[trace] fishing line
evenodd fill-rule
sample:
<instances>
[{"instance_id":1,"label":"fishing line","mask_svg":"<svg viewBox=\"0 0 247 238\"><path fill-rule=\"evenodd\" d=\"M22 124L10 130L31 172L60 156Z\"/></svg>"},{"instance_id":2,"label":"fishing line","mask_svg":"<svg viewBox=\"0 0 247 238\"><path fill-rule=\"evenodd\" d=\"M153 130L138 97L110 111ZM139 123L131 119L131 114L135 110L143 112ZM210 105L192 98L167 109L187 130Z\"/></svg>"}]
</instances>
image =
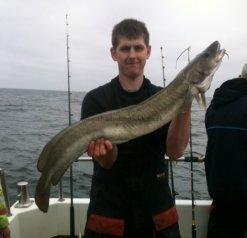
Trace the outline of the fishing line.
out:
<instances>
[{"instance_id":1,"label":"fishing line","mask_svg":"<svg viewBox=\"0 0 247 238\"><path fill-rule=\"evenodd\" d=\"M189 45L189 47L182 51L179 56L178 56L176 60L176 64L175 68L177 68L177 63L179 59L183 54L184 53L187 51L188 53L188 62L190 62L190 57L189 53L191 48Z\"/></svg>"},{"instance_id":2,"label":"fishing line","mask_svg":"<svg viewBox=\"0 0 247 238\"><path fill-rule=\"evenodd\" d=\"M71 119L72 115L71 110L71 99L70 82L70 77L71 77L70 73L69 62L70 62L69 57L69 43L68 24L68 14L66 14L66 39L67 65L67 70L68 88L68 113L69 127L71 124ZM70 196L71 200L70 209L70 237L75 237L75 221L74 210L73 197L74 199L73 190L73 169L72 165L74 164L71 164L70 169Z\"/></svg>"}]
</instances>

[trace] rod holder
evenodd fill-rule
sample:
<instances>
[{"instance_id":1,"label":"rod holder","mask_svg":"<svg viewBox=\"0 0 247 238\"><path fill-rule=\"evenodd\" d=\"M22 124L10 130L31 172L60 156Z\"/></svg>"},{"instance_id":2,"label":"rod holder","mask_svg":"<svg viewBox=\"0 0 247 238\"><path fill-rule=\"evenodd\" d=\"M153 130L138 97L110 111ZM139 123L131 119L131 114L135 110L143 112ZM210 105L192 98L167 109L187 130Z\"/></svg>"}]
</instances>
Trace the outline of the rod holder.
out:
<instances>
[{"instance_id":1,"label":"rod holder","mask_svg":"<svg viewBox=\"0 0 247 238\"><path fill-rule=\"evenodd\" d=\"M17 183L19 194L18 193L19 200L17 204L14 206L17 208L26 208L31 206L33 202L32 199L31 201L29 196L28 189L28 183L29 182L23 181Z\"/></svg>"}]
</instances>

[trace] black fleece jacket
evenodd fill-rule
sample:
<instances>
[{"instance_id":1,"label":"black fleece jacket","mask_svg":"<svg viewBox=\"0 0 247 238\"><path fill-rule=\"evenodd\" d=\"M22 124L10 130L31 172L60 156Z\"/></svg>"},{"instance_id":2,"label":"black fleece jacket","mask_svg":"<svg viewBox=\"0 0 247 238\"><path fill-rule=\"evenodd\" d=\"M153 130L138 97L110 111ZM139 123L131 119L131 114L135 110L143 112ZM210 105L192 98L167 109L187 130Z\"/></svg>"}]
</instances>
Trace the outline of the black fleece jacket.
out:
<instances>
[{"instance_id":1,"label":"black fleece jacket","mask_svg":"<svg viewBox=\"0 0 247 238\"><path fill-rule=\"evenodd\" d=\"M229 205L230 204L236 205L242 202L246 203L247 199L247 80L242 78L227 80L215 91L211 104L207 110L206 115L205 122L208 138L205 166L208 189L210 195L216 203Z\"/></svg>"}]
</instances>

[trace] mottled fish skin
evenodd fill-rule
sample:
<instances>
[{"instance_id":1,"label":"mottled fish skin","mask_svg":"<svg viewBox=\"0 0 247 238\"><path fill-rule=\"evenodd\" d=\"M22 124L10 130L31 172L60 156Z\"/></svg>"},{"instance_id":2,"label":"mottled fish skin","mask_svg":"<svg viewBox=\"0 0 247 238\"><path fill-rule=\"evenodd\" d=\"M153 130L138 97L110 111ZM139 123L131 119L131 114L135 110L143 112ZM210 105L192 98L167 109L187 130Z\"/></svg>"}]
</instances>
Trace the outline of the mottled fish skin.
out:
<instances>
[{"instance_id":1,"label":"mottled fish skin","mask_svg":"<svg viewBox=\"0 0 247 238\"><path fill-rule=\"evenodd\" d=\"M103 137L108 139L114 143L118 144L152 132L170 121L180 113L184 111L187 105L191 103L195 96L199 98L204 96L204 92L209 89L214 73L218 68L226 50L220 50L220 45L218 41L215 41L184 68L168 86L141 103L120 109L106 112L87 118L66 128L54 137L44 148L39 157L38 164L38 170L42 173L36 188L35 201L41 211L47 212L49 204L50 190L51 185L56 185L71 163L86 151L89 144L92 140Z\"/></svg>"}]
</instances>

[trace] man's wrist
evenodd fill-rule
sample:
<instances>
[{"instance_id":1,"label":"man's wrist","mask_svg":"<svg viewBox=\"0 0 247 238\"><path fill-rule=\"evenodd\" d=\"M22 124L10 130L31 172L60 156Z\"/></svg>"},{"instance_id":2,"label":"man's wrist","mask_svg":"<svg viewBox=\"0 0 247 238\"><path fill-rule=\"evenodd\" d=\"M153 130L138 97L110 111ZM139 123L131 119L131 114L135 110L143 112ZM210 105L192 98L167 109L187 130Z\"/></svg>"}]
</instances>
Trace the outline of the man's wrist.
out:
<instances>
[{"instance_id":1,"label":"man's wrist","mask_svg":"<svg viewBox=\"0 0 247 238\"><path fill-rule=\"evenodd\" d=\"M97 160L101 167L103 167L105 169L110 169L113 165L115 162L117 158L118 150L116 145L114 145L112 150L110 151L109 152L107 155L101 156L97 158L94 158Z\"/></svg>"}]
</instances>

